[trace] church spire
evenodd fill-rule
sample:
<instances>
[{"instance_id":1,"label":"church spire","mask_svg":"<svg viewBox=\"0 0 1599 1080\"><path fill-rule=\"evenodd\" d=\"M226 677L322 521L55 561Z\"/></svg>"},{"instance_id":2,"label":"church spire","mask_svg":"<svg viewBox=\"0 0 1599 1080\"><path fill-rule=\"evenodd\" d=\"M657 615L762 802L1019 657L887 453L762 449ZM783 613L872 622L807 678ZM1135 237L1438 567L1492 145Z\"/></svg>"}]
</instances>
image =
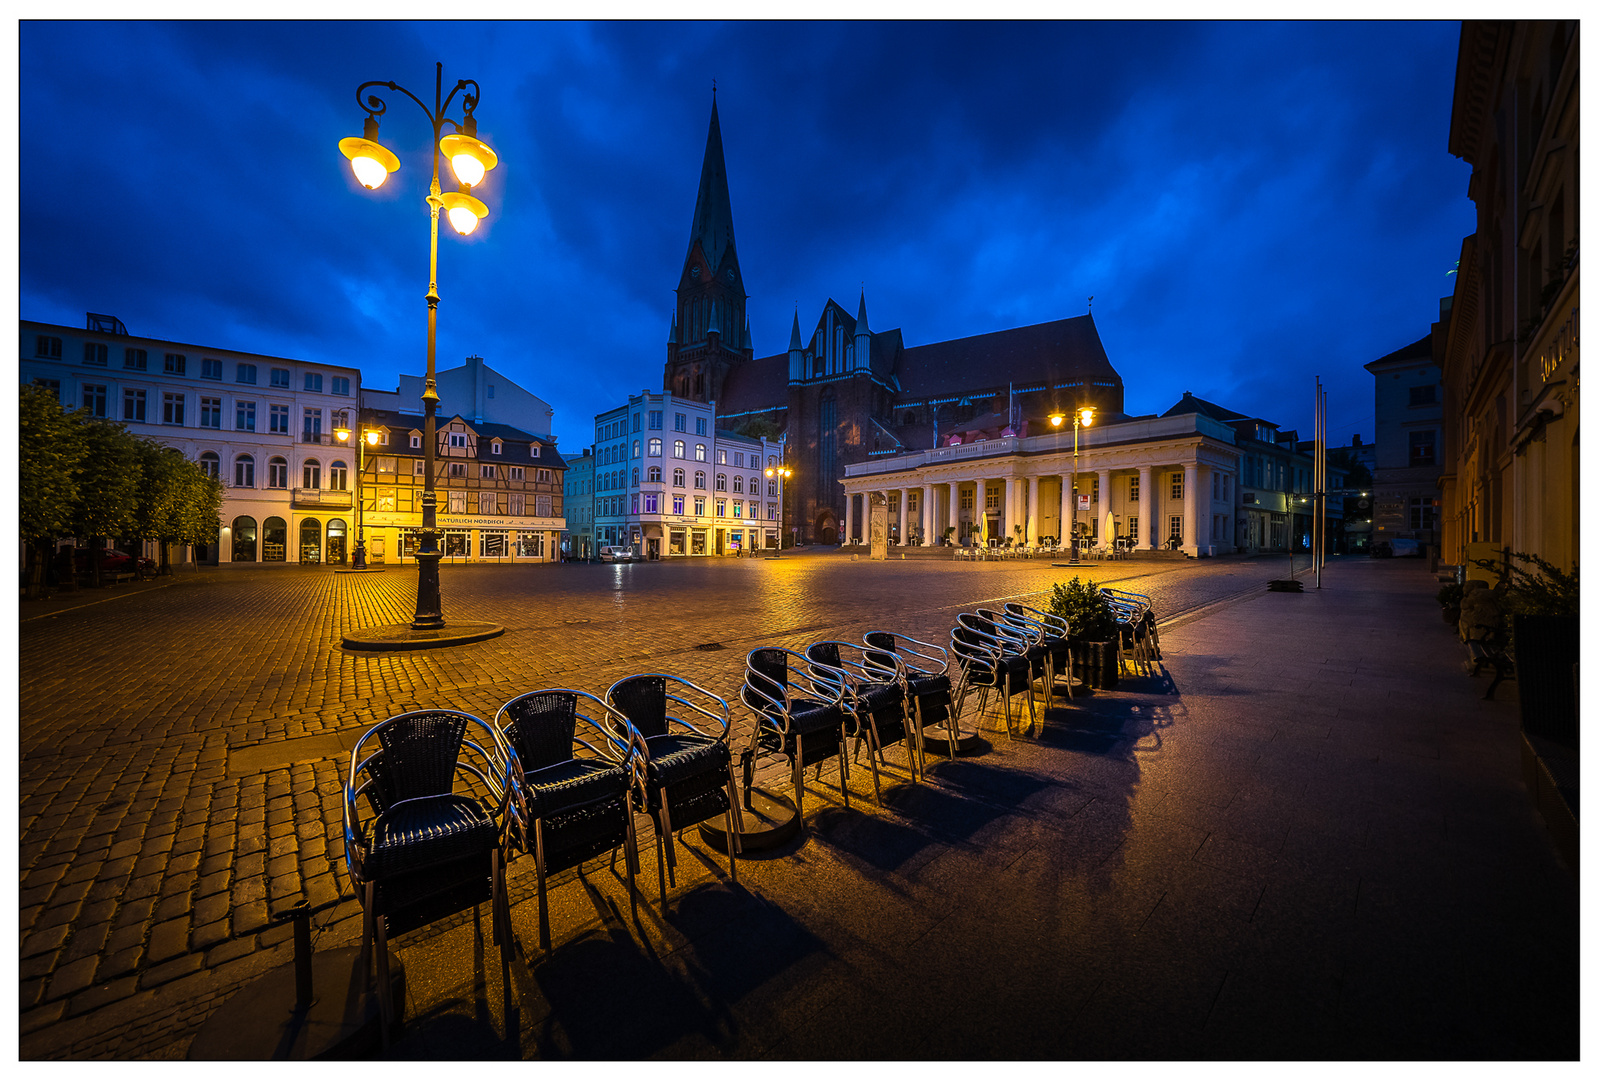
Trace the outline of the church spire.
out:
<instances>
[{"instance_id":1,"label":"church spire","mask_svg":"<svg viewBox=\"0 0 1599 1080\"><path fill-rule=\"evenodd\" d=\"M733 249L733 225L722 139L717 108L713 95L713 105L689 243L690 250L698 243L707 261L710 274L715 275L720 269L723 258Z\"/></svg>"},{"instance_id":2,"label":"church spire","mask_svg":"<svg viewBox=\"0 0 1599 1080\"><path fill-rule=\"evenodd\" d=\"M857 336L863 333L869 333L869 329L867 323L867 316L866 305L863 286L862 288L858 312L856 319L856 328L855 332Z\"/></svg>"},{"instance_id":3,"label":"church spire","mask_svg":"<svg viewBox=\"0 0 1599 1080\"><path fill-rule=\"evenodd\" d=\"M791 331L791 339L788 347L790 352L802 351L803 347L797 315L797 304Z\"/></svg>"}]
</instances>

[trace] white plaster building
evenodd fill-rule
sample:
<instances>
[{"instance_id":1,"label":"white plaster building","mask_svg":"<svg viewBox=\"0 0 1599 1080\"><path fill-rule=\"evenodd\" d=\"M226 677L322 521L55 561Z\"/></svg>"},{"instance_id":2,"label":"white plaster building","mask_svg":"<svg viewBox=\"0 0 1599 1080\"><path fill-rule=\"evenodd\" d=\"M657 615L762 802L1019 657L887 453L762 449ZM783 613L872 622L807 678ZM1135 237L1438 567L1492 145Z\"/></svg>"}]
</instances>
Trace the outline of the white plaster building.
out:
<instances>
[{"instance_id":1,"label":"white plaster building","mask_svg":"<svg viewBox=\"0 0 1599 1080\"><path fill-rule=\"evenodd\" d=\"M715 402L704 403L666 393L645 392L595 417L594 545L631 545L645 558L691 555L725 555L778 547L782 480L765 478L765 469L782 463L779 443L716 429Z\"/></svg>"},{"instance_id":2,"label":"white plaster building","mask_svg":"<svg viewBox=\"0 0 1599 1080\"><path fill-rule=\"evenodd\" d=\"M218 543L195 547L196 562L344 563L353 547L353 449L338 445L331 434L345 416L353 417L361 389L359 369L131 335L115 316L89 314L84 328L21 320L21 381L48 386L65 406L124 423L129 430L179 450L224 484Z\"/></svg>"},{"instance_id":3,"label":"white plaster building","mask_svg":"<svg viewBox=\"0 0 1599 1080\"><path fill-rule=\"evenodd\" d=\"M862 514L871 493L880 492L888 499L891 533L937 539L953 526L956 539L978 533L994 538L1007 537L1031 544L1069 534L1072 510L1067 494L1076 489L1078 534L1106 542L1106 514L1116 537L1131 537L1140 549L1163 547L1174 536L1180 549L1192 556L1234 552L1239 455L1230 426L1194 412L1177 415L1131 419L1080 429L1075 463L1072 428L1039 436L1001 438L907 453L845 467L845 538L863 538Z\"/></svg>"}]
</instances>

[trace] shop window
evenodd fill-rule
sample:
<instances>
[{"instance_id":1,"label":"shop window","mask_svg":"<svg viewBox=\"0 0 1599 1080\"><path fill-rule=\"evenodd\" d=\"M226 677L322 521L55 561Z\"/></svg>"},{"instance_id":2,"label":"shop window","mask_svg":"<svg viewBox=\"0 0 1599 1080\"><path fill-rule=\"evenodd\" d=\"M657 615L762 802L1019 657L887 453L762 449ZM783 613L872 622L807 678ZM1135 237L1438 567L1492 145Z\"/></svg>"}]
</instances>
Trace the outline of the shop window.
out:
<instances>
[{"instance_id":1,"label":"shop window","mask_svg":"<svg viewBox=\"0 0 1599 1080\"><path fill-rule=\"evenodd\" d=\"M242 516L235 519L232 526L232 555L233 561L253 562L257 560L257 523L252 517Z\"/></svg>"}]
</instances>

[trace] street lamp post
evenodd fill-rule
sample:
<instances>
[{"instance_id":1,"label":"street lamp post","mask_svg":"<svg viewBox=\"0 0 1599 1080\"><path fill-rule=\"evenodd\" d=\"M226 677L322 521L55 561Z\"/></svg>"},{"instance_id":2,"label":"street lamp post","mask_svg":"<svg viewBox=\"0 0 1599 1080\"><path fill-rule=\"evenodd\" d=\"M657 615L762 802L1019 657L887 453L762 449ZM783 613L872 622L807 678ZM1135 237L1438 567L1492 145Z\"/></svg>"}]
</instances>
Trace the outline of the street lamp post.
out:
<instances>
[{"instance_id":1,"label":"street lamp post","mask_svg":"<svg viewBox=\"0 0 1599 1080\"><path fill-rule=\"evenodd\" d=\"M366 95L368 89L380 86L409 97L427 116L433 128L432 176L427 201L430 212L430 256L425 387L421 397L425 410L421 547L416 553L419 572L416 608L411 627L417 631L443 628L438 569L442 554L438 546L435 479L437 389L435 376L436 346L438 223L440 209L444 209L452 225L462 236L471 233L488 210L470 191L498 161L493 151L476 138L475 110L481 92L475 80L459 80L447 97L442 96L442 63L436 64L435 106L431 109L417 96L394 82L373 81L362 84L356 91L358 104L366 113L363 137L341 139L340 150L350 161L354 173L365 188L376 189L400 166L397 157L377 141L380 116L386 112L386 103L375 94ZM439 157L448 156L462 191L440 192ZM444 115L459 92L462 96L463 119L458 122ZM447 125L453 133L442 134Z\"/></svg>"},{"instance_id":2,"label":"street lamp post","mask_svg":"<svg viewBox=\"0 0 1599 1080\"><path fill-rule=\"evenodd\" d=\"M778 465L774 467L769 467L765 470L765 474L768 479L779 478L778 506L779 510L778 533L780 550L786 507L787 487L786 480L792 476L792 470L786 466L786 436L779 443L780 456Z\"/></svg>"},{"instance_id":3,"label":"street lamp post","mask_svg":"<svg viewBox=\"0 0 1599 1080\"><path fill-rule=\"evenodd\" d=\"M1079 428L1092 426L1095 409L1089 405L1075 409L1072 415L1074 440L1073 453L1073 485L1074 489L1078 471L1079 449ZM1071 552L1069 565L1079 565L1077 527L1076 515L1077 509L1077 498L1074 490L1069 495L1071 505L1070 526ZM1052 427L1059 428L1065 420L1064 414L1054 413L1049 417Z\"/></svg>"},{"instance_id":4,"label":"street lamp post","mask_svg":"<svg viewBox=\"0 0 1599 1080\"><path fill-rule=\"evenodd\" d=\"M356 441L358 461L354 494L357 525L357 539L352 558L352 570L366 570L366 552L364 544L364 504L361 497L361 486L364 475L364 445L376 445L380 436L378 430L362 428L360 437ZM340 443L348 443L352 430L344 426L334 430L335 436Z\"/></svg>"}]
</instances>

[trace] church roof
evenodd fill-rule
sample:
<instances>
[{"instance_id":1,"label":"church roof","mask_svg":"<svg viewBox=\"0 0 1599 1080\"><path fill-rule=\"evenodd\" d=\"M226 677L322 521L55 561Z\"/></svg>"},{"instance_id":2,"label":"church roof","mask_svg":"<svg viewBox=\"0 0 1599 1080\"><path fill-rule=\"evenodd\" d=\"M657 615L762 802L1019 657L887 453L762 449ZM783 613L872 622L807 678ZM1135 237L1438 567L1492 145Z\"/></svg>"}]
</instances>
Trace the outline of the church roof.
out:
<instances>
[{"instance_id":1,"label":"church roof","mask_svg":"<svg viewBox=\"0 0 1599 1080\"><path fill-rule=\"evenodd\" d=\"M717 401L717 414L726 415L786 408L788 401L789 354L785 352L732 365L724 381L721 400Z\"/></svg>"},{"instance_id":2,"label":"church roof","mask_svg":"<svg viewBox=\"0 0 1599 1080\"><path fill-rule=\"evenodd\" d=\"M903 398L911 400L942 395L1013 381L1018 390L1041 383L1050 386L1077 380L1121 382L1107 357L1091 315L1086 315L904 349L895 368Z\"/></svg>"},{"instance_id":3,"label":"church roof","mask_svg":"<svg viewBox=\"0 0 1599 1080\"><path fill-rule=\"evenodd\" d=\"M716 106L714 100L688 249L698 242L708 261L713 276L720 267L721 261L733 245L733 223L721 134Z\"/></svg>"}]
</instances>

